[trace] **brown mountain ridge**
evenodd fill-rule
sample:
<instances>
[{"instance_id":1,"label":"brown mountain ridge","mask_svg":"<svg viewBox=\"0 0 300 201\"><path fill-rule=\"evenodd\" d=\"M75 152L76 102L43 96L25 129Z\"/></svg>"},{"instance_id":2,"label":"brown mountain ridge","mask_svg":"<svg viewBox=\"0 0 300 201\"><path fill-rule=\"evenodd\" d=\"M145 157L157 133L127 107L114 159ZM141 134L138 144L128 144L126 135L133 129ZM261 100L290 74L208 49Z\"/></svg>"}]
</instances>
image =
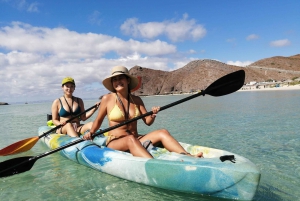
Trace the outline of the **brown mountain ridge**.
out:
<instances>
[{"instance_id":1,"label":"brown mountain ridge","mask_svg":"<svg viewBox=\"0 0 300 201\"><path fill-rule=\"evenodd\" d=\"M139 66L135 66L129 70L131 75L142 77L142 84L139 90L134 92L135 95L162 95L172 93L187 93L204 89L217 79L227 74L241 69L245 70L246 74L245 84L251 81L261 82L271 80L279 81L292 79L300 77L300 54L298 54L293 56L287 57L278 56L264 59L257 61L246 67L241 67L227 64L214 60L207 59L191 61L183 67L173 71L161 71Z\"/></svg>"}]
</instances>

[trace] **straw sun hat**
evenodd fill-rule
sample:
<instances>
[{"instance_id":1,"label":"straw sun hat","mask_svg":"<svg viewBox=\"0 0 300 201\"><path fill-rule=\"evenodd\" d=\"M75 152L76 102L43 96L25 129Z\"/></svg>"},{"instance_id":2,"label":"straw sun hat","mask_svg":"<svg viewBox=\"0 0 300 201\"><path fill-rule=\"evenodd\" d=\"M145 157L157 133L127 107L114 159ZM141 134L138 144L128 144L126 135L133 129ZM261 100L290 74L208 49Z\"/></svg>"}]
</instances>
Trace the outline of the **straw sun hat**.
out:
<instances>
[{"instance_id":1,"label":"straw sun hat","mask_svg":"<svg viewBox=\"0 0 300 201\"><path fill-rule=\"evenodd\" d=\"M111 71L111 75L105 78L102 82L103 84L109 91L114 92L115 92L115 90L112 84L111 79L111 78L116 76L119 75L125 75L131 79L129 84L129 88L132 89L134 89L138 84L138 78L135 77L129 74L129 72L127 68L123 66L115 66Z\"/></svg>"}]
</instances>

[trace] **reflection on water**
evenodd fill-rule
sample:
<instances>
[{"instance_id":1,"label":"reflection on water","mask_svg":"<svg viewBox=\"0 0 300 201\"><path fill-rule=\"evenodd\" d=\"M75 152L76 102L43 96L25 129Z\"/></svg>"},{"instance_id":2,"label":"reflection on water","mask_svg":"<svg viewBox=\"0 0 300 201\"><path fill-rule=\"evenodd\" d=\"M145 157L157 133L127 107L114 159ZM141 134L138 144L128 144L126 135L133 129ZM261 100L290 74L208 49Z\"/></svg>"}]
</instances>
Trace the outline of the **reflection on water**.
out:
<instances>
[{"instance_id":1,"label":"reflection on water","mask_svg":"<svg viewBox=\"0 0 300 201\"><path fill-rule=\"evenodd\" d=\"M183 142L224 149L246 157L256 164L262 173L261 181L254 200L297 200L300 196L299 190L300 184L300 170L299 166L300 156L298 150L300 150L299 126L300 112L299 106L300 90L288 91L240 92L221 97L201 96L165 110L159 113L154 124L150 127L144 125L142 121L139 121L139 133L146 133L154 129L167 128L176 139ZM131 182L108 175L74 163L62 157L58 154L52 154L37 161L30 171L10 177L0 179L0 200L139 200L143 199L152 200L217 200L214 198L175 192L147 186ZM38 127L46 124L46 114L50 111L51 103L47 103L1 106L0 110L1 136L0 149L22 139L36 136ZM185 97L184 95L176 96L162 96L142 97L149 110L153 105L163 106ZM39 141L30 151L18 155L1 157L0 161L22 156L35 156L49 150ZM89 109L96 101L85 101L85 107ZM102 128L107 128L107 122L103 123Z\"/></svg>"}]
</instances>

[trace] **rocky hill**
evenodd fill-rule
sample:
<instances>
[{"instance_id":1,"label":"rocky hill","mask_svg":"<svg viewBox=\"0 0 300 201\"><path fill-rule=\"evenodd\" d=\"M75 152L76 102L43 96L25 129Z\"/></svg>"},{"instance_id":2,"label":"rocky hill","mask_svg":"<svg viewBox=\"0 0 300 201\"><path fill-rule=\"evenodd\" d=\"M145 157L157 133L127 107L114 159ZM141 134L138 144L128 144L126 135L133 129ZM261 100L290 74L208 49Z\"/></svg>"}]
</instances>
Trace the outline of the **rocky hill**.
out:
<instances>
[{"instance_id":1,"label":"rocky hill","mask_svg":"<svg viewBox=\"0 0 300 201\"><path fill-rule=\"evenodd\" d=\"M252 66L260 66L264 67L280 69L296 71L300 71L300 54L289 57L285 57L279 56L263 59L255 62L250 65Z\"/></svg>"},{"instance_id":2,"label":"rocky hill","mask_svg":"<svg viewBox=\"0 0 300 201\"><path fill-rule=\"evenodd\" d=\"M205 59L203 60L196 60L191 62L179 69L168 72L169 71L154 70L146 67L136 66L130 69L130 74L142 77L142 86L133 94L138 95L160 95L172 93L185 93L204 89L217 79L229 73L242 69L244 69L246 73L246 78L245 83L252 81L262 82L268 80L283 80L292 79L296 77L300 77L300 54L289 57L273 57L257 61L246 67L241 67L230 65L214 60Z\"/></svg>"}]
</instances>

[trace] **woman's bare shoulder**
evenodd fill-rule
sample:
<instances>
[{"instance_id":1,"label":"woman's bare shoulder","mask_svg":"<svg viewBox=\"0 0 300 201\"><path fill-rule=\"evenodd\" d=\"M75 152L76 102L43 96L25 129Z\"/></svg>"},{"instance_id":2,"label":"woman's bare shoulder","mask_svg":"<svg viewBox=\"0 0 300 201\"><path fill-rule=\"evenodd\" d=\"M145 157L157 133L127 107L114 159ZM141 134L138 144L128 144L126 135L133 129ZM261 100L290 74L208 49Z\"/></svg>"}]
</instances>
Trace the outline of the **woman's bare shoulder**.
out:
<instances>
[{"instance_id":1,"label":"woman's bare shoulder","mask_svg":"<svg viewBox=\"0 0 300 201\"><path fill-rule=\"evenodd\" d=\"M110 94L106 94L102 96L101 101L101 102L104 101L109 101L115 97L113 93L108 93Z\"/></svg>"},{"instance_id":2,"label":"woman's bare shoulder","mask_svg":"<svg viewBox=\"0 0 300 201\"><path fill-rule=\"evenodd\" d=\"M52 104L52 109L59 109L60 107L60 103L59 99L61 98L58 98L54 100Z\"/></svg>"},{"instance_id":3,"label":"woman's bare shoulder","mask_svg":"<svg viewBox=\"0 0 300 201\"><path fill-rule=\"evenodd\" d=\"M59 99L61 98L58 98L54 100L53 103L54 104L58 104L59 103Z\"/></svg>"}]
</instances>

